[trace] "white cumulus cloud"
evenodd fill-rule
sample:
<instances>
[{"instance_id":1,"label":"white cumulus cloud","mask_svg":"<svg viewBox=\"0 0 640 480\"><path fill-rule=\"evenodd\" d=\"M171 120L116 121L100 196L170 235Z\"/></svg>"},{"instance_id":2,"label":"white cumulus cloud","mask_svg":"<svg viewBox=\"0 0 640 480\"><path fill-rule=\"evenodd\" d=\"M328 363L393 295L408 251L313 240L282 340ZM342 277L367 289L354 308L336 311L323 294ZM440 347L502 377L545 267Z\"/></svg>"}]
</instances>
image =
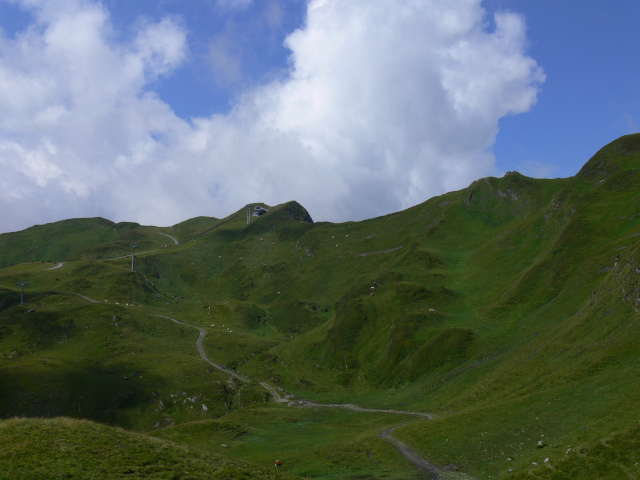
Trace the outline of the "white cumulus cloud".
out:
<instances>
[{"instance_id":1,"label":"white cumulus cloud","mask_svg":"<svg viewBox=\"0 0 640 480\"><path fill-rule=\"evenodd\" d=\"M480 176L496 173L492 148L502 116L525 112L533 106L544 75L534 60L525 54L526 30L524 18L507 12L496 15L491 27L479 0L310 0L305 24L288 36L284 45L290 50L290 70L285 78L246 91L229 114L182 120L151 89L156 79L180 68L188 53L186 27L171 18L141 26L135 37L126 42L115 37L109 14L101 4L84 0L47 1L21 0L19 4L35 13L35 24L14 38L0 38L0 109L7 114L0 116L1 214L3 231L73 216L97 216L166 226L196 215L224 216L255 200L273 204L295 199L307 207L315 220L355 220L399 210L451 189L463 187Z\"/></svg>"}]
</instances>

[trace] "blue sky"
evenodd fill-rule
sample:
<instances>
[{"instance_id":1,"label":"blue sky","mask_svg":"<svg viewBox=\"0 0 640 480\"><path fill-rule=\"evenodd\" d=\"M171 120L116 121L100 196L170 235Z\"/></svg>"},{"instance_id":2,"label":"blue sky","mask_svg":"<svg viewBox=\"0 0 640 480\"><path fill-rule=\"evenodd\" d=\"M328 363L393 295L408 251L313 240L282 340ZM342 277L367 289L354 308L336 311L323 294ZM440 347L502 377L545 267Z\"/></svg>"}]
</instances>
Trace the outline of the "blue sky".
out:
<instances>
[{"instance_id":1,"label":"blue sky","mask_svg":"<svg viewBox=\"0 0 640 480\"><path fill-rule=\"evenodd\" d=\"M547 78L538 97L538 103L528 113L503 119L494 149L501 169L517 168L520 162L532 161L551 165L553 176L565 177L574 175L599 148L622 135L640 132L640 30L636 27L640 18L640 3L621 0L606 2L591 0L577 2L569 0L496 0L484 2L488 9L504 8L519 12L525 16L528 28L529 53L544 69Z\"/></svg>"},{"instance_id":2,"label":"blue sky","mask_svg":"<svg viewBox=\"0 0 640 480\"><path fill-rule=\"evenodd\" d=\"M156 225L171 225L198 215L223 217L252 202L280 203L296 199L307 208L315 220L346 221L373 217L406 208L484 176L498 176L513 169L537 178L573 176L598 149L619 136L640 131L639 2L546 0L189 0L0 0L0 228L0 233L67 218L97 216Z\"/></svg>"}]
</instances>

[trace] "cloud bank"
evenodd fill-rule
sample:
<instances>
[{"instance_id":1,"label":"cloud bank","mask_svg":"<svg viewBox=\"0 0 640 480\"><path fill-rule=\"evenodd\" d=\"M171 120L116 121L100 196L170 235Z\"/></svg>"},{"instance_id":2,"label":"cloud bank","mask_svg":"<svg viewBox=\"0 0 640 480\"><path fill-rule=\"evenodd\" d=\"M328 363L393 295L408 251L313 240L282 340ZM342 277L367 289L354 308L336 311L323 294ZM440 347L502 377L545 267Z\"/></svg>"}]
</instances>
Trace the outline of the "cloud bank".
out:
<instances>
[{"instance_id":1,"label":"cloud bank","mask_svg":"<svg viewBox=\"0 0 640 480\"><path fill-rule=\"evenodd\" d=\"M451 189L462 188L480 176L497 173L491 149L497 135L499 118L531 109L545 75L535 61L525 54L526 30L524 19L513 13L498 13L490 22L479 0L310 0L305 24L288 36L284 44L290 51L290 66L286 77L244 92L230 113L182 120L153 90L154 83L180 68L189 54L187 26L170 17L156 23L140 23L134 36L124 39L116 33L108 11L99 3L86 0L14 0L34 15L31 26L14 37L0 36L0 176L1 232L64 218L94 216L167 226L197 215L226 216L252 201L276 204L296 198L316 220L357 220L403 209ZM251 2L225 2L249 7Z\"/></svg>"}]
</instances>

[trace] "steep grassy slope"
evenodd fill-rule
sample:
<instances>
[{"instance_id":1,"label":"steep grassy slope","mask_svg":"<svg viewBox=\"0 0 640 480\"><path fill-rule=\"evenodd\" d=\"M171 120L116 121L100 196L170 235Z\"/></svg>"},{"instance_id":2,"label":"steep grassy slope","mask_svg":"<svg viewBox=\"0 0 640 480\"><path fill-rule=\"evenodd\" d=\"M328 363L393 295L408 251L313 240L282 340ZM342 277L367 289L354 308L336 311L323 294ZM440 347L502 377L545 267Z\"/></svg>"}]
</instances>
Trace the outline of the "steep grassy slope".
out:
<instances>
[{"instance_id":1,"label":"steep grassy slope","mask_svg":"<svg viewBox=\"0 0 640 480\"><path fill-rule=\"evenodd\" d=\"M394 434L438 465L453 464L481 479L526 472L533 462L570 468L587 478L589 460L572 462L568 456L577 447L585 448L582 460L600 451L614 432L627 431L613 443L631 448L640 405L638 325L640 302L640 135L631 135L604 147L572 179L534 180L511 171L502 178L479 179L466 189L446 194L399 213L356 223L315 223L296 201L278 206L247 224L246 207L222 220L203 217L166 229L131 225L108 236L96 238L95 225L70 235L67 224L40 227L62 237L58 261L69 261L54 271L51 264L25 263L0 269L0 373L7 388L0 391L1 415L70 416L93 419L145 431L207 449L218 448L223 437L229 455L265 461L280 431L285 453L298 464L296 474L320 478L348 478L359 475L411 475L399 457L374 432L394 424L365 414L331 423L330 413L284 413L285 406L262 406L269 396L257 382L266 380L290 393L318 401L349 402L363 406L437 413L433 421L398 418ZM202 362L194 345L197 331L156 316L160 313L208 330L203 344L209 358L252 379L244 386ZM44 245L32 231L0 236L12 263L44 260L43 254L10 246L18 234ZM139 242L135 273L130 271L129 242ZM25 307L19 306L18 280L28 280ZM312 438L318 438L315 461L303 464ZM212 431L244 432L238 436L207 436ZM162 232L179 240L177 247ZM321 428L333 424L331 435Z\"/></svg>"},{"instance_id":2,"label":"steep grassy slope","mask_svg":"<svg viewBox=\"0 0 640 480\"><path fill-rule=\"evenodd\" d=\"M624 181L637 175L639 154L638 136L624 138L599 152L573 180L535 181L513 174L501 179L481 180L462 192L448 194L402 214L413 235L415 244L391 252L400 242L381 244L375 249L391 256L384 265L389 270L370 270L369 278L379 278L375 298L367 295L366 274L359 287L339 300L332 323L273 353L286 367L273 363L274 377L294 392L308 396L318 392L331 393L317 398L336 399L338 388L330 385L332 380L352 391L374 391L361 401L377 406L389 401L389 394L381 395L376 386L406 387L394 393L396 403L441 413L436 421L408 426L398 432L437 463L460 462L469 470L493 476L550 455L537 448L537 442L545 439L561 448L593 441L636 422L640 392L638 385L637 309L638 305L640 210L637 183ZM389 219L375 219L379 226L384 221L406 242L411 237ZM314 374L313 364L323 366L322 375ZM595 178L583 172L600 172ZM354 264L347 271L358 272Z\"/></svg>"}]
</instances>

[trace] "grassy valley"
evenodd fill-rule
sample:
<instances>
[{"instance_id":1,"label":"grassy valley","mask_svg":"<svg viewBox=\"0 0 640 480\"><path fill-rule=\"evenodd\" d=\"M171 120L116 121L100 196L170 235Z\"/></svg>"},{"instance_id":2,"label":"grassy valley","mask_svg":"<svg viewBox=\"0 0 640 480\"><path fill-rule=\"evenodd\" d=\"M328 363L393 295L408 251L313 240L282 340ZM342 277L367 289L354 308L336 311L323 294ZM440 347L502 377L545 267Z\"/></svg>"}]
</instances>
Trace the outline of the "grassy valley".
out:
<instances>
[{"instance_id":1,"label":"grassy valley","mask_svg":"<svg viewBox=\"0 0 640 480\"><path fill-rule=\"evenodd\" d=\"M70 220L0 235L0 409L6 455L0 456L0 469L9 478L38 478L29 465L68 473L53 478L267 478L274 475L324 479L413 479L426 477L380 435L385 430L437 467L440 478L640 478L637 455L640 390L636 379L640 368L640 289L640 135L629 135L601 149L572 179L531 179L514 172L477 181L465 189L440 196L401 212L360 222L315 223L296 201L269 208L269 212L247 224L247 206L223 219L201 217L163 228L97 219ZM99 443L108 455L123 455L122 462L106 465L88 445ZM131 271L131 243L137 243L135 271ZM362 409L330 408L322 404L354 404ZM53 441L57 454L41 459ZM21 306L19 281L28 281ZM288 394L289 403L274 401ZM432 414L429 420L411 413Z\"/></svg>"}]
</instances>

